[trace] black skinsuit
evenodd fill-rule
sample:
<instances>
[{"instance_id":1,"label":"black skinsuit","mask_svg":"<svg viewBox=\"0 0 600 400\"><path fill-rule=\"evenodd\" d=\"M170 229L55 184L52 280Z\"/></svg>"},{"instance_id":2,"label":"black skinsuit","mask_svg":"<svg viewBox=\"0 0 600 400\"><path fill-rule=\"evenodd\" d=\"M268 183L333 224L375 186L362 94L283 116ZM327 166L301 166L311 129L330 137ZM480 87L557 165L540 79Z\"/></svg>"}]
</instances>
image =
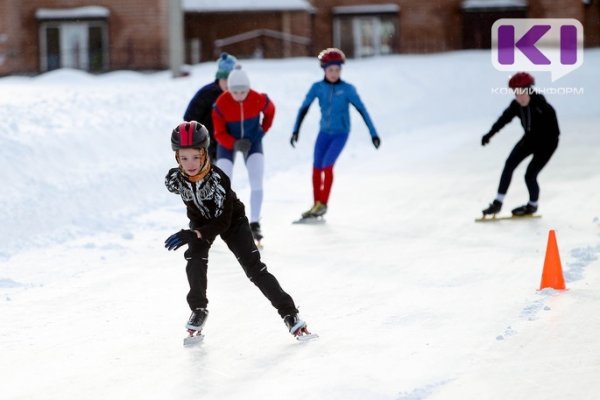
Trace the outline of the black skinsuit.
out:
<instances>
[{"instance_id":1,"label":"black skinsuit","mask_svg":"<svg viewBox=\"0 0 600 400\"><path fill-rule=\"evenodd\" d=\"M521 107L515 99L493 125L489 133L494 135L515 117L519 118L525 131L524 135L515 146L506 161L501 177L497 193L506 194L511 181L514 170L527 156L534 155L527 168L525 175L525 181L528 189L531 202L538 202L540 189L537 180L537 176L552 156L558 145L560 132L555 111L542 95L532 92L530 102L526 107Z\"/></svg>"},{"instance_id":2,"label":"black skinsuit","mask_svg":"<svg viewBox=\"0 0 600 400\"><path fill-rule=\"evenodd\" d=\"M200 231L202 239L193 239L184 255L187 261L186 271L190 289L186 299L191 309L206 308L208 301L206 296L208 256L209 250L217 235L220 235L239 262L247 276L269 300L281 316L294 315L298 312L292 299L281 287L277 280L267 269L255 244L244 209L244 206L230 186L230 181L223 171L212 165L211 169L205 178L195 183L189 180L176 168L170 169L165 179L165 183L169 191L181 195L186 207L191 229Z\"/></svg>"}]
</instances>

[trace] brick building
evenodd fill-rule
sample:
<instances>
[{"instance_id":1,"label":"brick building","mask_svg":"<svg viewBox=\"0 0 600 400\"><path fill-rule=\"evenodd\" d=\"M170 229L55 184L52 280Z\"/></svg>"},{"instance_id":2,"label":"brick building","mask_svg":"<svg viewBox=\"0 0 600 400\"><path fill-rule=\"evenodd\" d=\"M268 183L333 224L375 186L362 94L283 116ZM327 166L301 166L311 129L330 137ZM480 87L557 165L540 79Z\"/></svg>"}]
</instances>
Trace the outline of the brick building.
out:
<instances>
[{"instance_id":1,"label":"brick building","mask_svg":"<svg viewBox=\"0 0 600 400\"><path fill-rule=\"evenodd\" d=\"M244 58L251 57L273 58L314 55L323 47L339 46L350 58L389 54L434 52L471 48L490 48L490 27L497 18L577 18L584 26L584 42L587 47L600 46L600 0L273 0L181 0L183 17L184 59L189 64L215 59L220 51L225 50ZM95 72L120 69L165 69L169 67L169 9L174 0L0 0L0 75L19 73L33 74L63 67L71 67Z\"/></svg>"},{"instance_id":2,"label":"brick building","mask_svg":"<svg viewBox=\"0 0 600 400\"><path fill-rule=\"evenodd\" d=\"M185 19L186 60L192 63L199 60L213 59L223 50L244 58L254 57L263 58L278 58L294 56L306 56L313 53L311 46L313 8L307 0L261 0L250 6L248 1L231 0L225 1L203 0L185 0L183 4Z\"/></svg>"},{"instance_id":3,"label":"brick building","mask_svg":"<svg viewBox=\"0 0 600 400\"><path fill-rule=\"evenodd\" d=\"M129 68L142 69L156 69L165 68L168 64L168 46L166 0L129 1L125 0L95 0L91 1L73 0L0 0L0 60L0 75L15 73L37 73L61 67L70 67L93 71L100 71Z\"/></svg>"},{"instance_id":4,"label":"brick building","mask_svg":"<svg viewBox=\"0 0 600 400\"><path fill-rule=\"evenodd\" d=\"M491 28L494 21L500 18L576 18L583 24L585 33L585 43L587 47L600 46L600 0L404 0L311 0L315 10L313 33L314 48L321 48L333 45L340 48L349 55L355 57L393 53L414 53L435 52L468 48L489 48L491 44Z\"/></svg>"}]
</instances>

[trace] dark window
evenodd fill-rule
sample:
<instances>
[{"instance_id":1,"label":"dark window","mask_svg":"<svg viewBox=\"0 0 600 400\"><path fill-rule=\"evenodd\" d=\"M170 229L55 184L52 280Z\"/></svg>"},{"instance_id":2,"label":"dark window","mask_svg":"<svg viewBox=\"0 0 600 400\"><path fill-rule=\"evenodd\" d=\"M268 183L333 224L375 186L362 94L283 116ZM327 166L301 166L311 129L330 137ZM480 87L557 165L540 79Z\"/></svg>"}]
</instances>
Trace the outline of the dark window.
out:
<instances>
[{"instance_id":1,"label":"dark window","mask_svg":"<svg viewBox=\"0 0 600 400\"><path fill-rule=\"evenodd\" d=\"M102 71L105 67L104 52L104 33L102 27L90 27L88 37L88 46L89 66L89 70L95 72Z\"/></svg>"},{"instance_id":2,"label":"dark window","mask_svg":"<svg viewBox=\"0 0 600 400\"><path fill-rule=\"evenodd\" d=\"M56 27L46 28L46 46L47 68L48 71L60 68L61 67L60 58L60 30Z\"/></svg>"}]
</instances>

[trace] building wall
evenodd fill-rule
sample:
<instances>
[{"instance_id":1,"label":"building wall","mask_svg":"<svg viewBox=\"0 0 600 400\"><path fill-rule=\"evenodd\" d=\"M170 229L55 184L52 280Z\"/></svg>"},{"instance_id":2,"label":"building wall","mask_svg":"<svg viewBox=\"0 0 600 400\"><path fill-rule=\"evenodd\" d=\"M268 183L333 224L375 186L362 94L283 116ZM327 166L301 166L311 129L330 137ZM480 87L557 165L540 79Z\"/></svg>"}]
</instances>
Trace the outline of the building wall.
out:
<instances>
[{"instance_id":1,"label":"building wall","mask_svg":"<svg viewBox=\"0 0 600 400\"><path fill-rule=\"evenodd\" d=\"M20 46L19 37L19 25L18 0L5 0L0 2L0 76L8 74L19 66L19 50Z\"/></svg>"},{"instance_id":2,"label":"building wall","mask_svg":"<svg viewBox=\"0 0 600 400\"><path fill-rule=\"evenodd\" d=\"M584 23L584 40L585 46L591 47L595 47L600 46L600 0L595 0L590 4L584 7L584 15L583 19Z\"/></svg>"},{"instance_id":3,"label":"building wall","mask_svg":"<svg viewBox=\"0 0 600 400\"><path fill-rule=\"evenodd\" d=\"M310 38L311 32L311 26L310 15L305 11L293 11L285 12L239 12L217 13L186 13L185 17L186 59L189 63L191 56L190 40L197 39L201 44L201 52L200 61L212 60L216 58L221 51L226 51L242 58L249 58L257 56L268 58L280 58L286 56L303 56L308 55L308 49L310 45L296 44L289 45L289 49L285 49L285 44L279 39L263 36L218 48L214 44L217 39L223 39L260 29L267 29L278 32L286 32L293 35Z\"/></svg>"},{"instance_id":4,"label":"building wall","mask_svg":"<svg viewBox=\"0 0 600 400\"><path fill-rule=\"evenodd\" d=\"M474 43L483 42L479 39L463 37L464 14L461 10L462 0L311 0L311 4L317 11L315 18L313 37L315 46L318 49L332 46L333 41L332 22L334 17L332 9L337 6L369 5L378 4L395 4L401 7L398 17L399 35L396 53L417 53L443 51L461 49L467 47L474 47ZM531 18L577 18L584 26L586 46L600 46L600 0L592 0L591 5L585 6L581 0L529 0L525 16ZM475 22L480 26L492 26L484 21L477 21L478 16L470 12L468 23L472 26ZM488 18L489 14L481 15L482 19ZM490 41L483 38L484 43Z\"/></svg>"},{"instance_id":5,"label":"building wall","mask_svg":"<svg viewBox=\"0 0 600 400\"><path fill-rule=\"evenodd\" d=\"M168 67L168 9L167 0L140 0L136 1L104 0L96 4L107 6L111 11L109 22L110 64L110 69L124 69L133 67L137 69L160 69Z\"/></svg>"},{"instance_id":6,"label":"building wall","mask_svg":"<svg viewBox=\"0 0 600 400\"><path fill-rule=\"evenodd\" d=\"M529 9L528 18L575 18L582 21L583 13L583 2L579 0L529 0Z\"/></svg>"},{"instance_id":7,"label":"building wall","mask_svg":"<svg viewBox=\"0 0 600 400\"><path fill-rule=\"evenodd\" d=\"M429 1L409 0L400 0L400 23L400 53L418 53L454 50L462 47L460 4L463 0L433 0Z\"/></svg>"},{"instance_id":8,"label":"building wall","mask_svg":"<svg viewBox=\"0 0 600 400\"><path fill-rule=\"evenodd\" d=\"M593 0L586 6L582 0L573 1L563 0L530 0L531 12L529 16L535 18L574 18L580 21L584 27L584 45L587 47L593 47L600 46L600 0Z\"/></svg>"}]
</instances>

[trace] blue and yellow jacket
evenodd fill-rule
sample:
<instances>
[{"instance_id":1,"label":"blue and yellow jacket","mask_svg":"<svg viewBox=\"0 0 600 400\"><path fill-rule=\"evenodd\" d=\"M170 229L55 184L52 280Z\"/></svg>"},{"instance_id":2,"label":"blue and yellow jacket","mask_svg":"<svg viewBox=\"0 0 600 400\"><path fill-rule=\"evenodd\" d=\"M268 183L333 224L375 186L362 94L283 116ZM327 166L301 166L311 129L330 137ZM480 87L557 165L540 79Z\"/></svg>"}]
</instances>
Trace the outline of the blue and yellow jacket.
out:
<instances>
[{"instance_id":1,"label":"blue and yellow jacket","mask_svg":"<svg viewBox=\"0 0 600 400\"><path fill-rule=\"evenodd\" d=\"M318 98L321 111L320 130L321 131L333 134L349 134L350 130L350 126L349 105L352 104L361 115L372 137L378 136L376 130L366 109L353 85L341 80L334 83L324 80L317 82L312 85L303 102L298 112L293 132L298 133L303 120L311 105L315 98Z\"/></svg>"}]
</instances>

